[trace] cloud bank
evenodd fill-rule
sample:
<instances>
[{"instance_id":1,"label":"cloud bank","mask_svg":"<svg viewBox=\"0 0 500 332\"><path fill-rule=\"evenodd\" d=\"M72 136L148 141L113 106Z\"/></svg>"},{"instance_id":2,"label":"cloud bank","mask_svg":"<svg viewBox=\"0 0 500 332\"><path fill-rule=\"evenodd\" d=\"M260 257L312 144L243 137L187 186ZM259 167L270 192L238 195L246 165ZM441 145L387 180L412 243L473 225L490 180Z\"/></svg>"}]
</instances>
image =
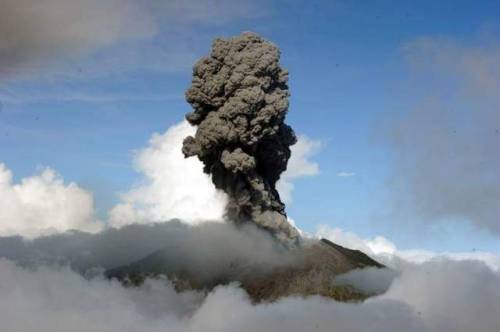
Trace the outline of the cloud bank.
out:
<instances>
[{"instance_id":1,"label":"cloud bank","mask_svg":"<svg viewBox=\"0 0 500 332\"><path fill-rule=\"evenodd\" d=\"M13 174L4 164L0 164L0 235L4 236L8 235L21 234L29 239L44 234L62 232L72 229L76 229L93 232L98 230L103 226L95 220L93 200L92 195L74 183L66 184L59 175L49 168L44 169L37 175L25 178L18 183L13 183Z\"/></svg>"},{"instance_id":2,"label":"cloud bank","mask_svg":"<svg viewBox=\"0 0 500 332\"><path fill-rule=\"evenodd\" d=\"M147 281L140 287L124 287L117 282L103 278L98 268L108 269L133 262L162 247L171 264L193 269L203 278L211 278L228 269L238 260L254 267L263 266L272 267L283 263L286 256L274 246L270 235L252 227L238 230L232 225L213 223L191 226L175 221L148 225L131 225L94 234L72 232L41 237L28 241L15 237L0 237L0 320L5 330L46 331L70 328L74 331L250 331L261 330L284 331L362 331L497 332L500 326L498 315L500 308L500 269L491 268L476 257L460 258L435 255L424 263L416 263L406 260L392 243L383 238L363 239L354 234L324 228L317 232L341 244L366 249L379 259L392 252L385 261L396 270L378 269L355 270L335 279L335 283L348 284L363 291L376 292L383 290L387 292L361 303L341 303L315 296L306 298L289 297L270 304L252 304L245 292L236 285L219 286L207 295L202 292L176 292L169 281L161 278Z\"/></svg>"},{"instance_id":3,"label":"cloud bank","mask_svg":"<svg viewBox=\"0 0 500 332\"><path fill-rule=\"evenodd\" d=\"M248 269L254 273L290 263L293 257L278 246L270 235L252 225L236 228L233 224L213 223L204 223L194 227L178 221L145 225L129 225L118 229L110 228L95 234L80 232L69 232L39 237L28 241L18 236L0 237L0 257L17 262L25 266L66 265L84 275L94 275L96 271L109 270L136 262L152 254L161 252L162 260L168 262L168 270L173 272L186 271L204 284L230 275L236 271L242 272Z\"/></svg>"},{"instance_id":4,"label":"cloud bank","mask_svg":"<svg viewBox=\"0 0 500 332\"><path fill-rule=\"evenodd\" d=\"M387 293L360 303L341 303L318 297L300 298L286 298L271 304L252 305L244 292L235 285L218 287L206 297L196 292L176 293L167 280L149 280L139 288L125 288L116 282L98 278L86 279L66 268L42 267L33 270L20 267L7 260L0 260L0 319L5 330L37 331L68 330L77 331L219 331L345 331L392 331L467 332L471 331L496 332L500 327L498 316L500 309L500 276L481 263L471 262L455 262L427 263L406 268L392 283Z\"/></svg>"}]
</instances>

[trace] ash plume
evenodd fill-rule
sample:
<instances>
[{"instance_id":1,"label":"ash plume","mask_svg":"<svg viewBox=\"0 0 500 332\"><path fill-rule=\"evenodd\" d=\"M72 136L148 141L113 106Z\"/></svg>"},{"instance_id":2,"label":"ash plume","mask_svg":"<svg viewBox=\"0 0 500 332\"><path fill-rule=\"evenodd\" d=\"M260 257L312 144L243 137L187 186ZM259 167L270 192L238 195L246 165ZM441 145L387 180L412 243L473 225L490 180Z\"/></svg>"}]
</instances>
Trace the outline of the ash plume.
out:
<instances>
[{"instance_id":1,"label":"ash plume","mask_svg":"<svg viewBox=\"0 0 500 332\"><path fill-rule=\"evenodd\" d=\"M296 143L296 137L291 127L284 123L285 117L288 110L288 72L279 66L280 51L276 46L253 33L248 32L228 40L218 39L214 41L210 55L201 59L194 66L192 84L186 93L186 98L195 110L185 116L192 125L198 126L194 136L188 136L184 141L182 150L185 157L197 156L204 163L204 172L211 174L214 185L229 195L229 201L226 208L226 217L237 223L252 222L274 234L283 244L292 245L299 241L299 232L287 222L285 208L276 189L276 184L286 167L291 154L290 146Z\"/></svg>"}]
</instances>

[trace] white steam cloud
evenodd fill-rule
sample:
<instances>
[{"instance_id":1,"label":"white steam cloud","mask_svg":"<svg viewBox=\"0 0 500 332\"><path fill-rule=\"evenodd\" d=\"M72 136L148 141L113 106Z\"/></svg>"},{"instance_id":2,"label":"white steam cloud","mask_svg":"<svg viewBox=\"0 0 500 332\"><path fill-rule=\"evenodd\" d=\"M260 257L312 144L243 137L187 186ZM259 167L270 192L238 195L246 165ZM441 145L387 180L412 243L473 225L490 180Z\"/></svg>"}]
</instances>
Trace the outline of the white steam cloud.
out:
<instances>
[{"instance_id":1,"label":"white steam cloud","mask_svg":"<svg viewBox=\"0 0 500 332\"><path fill-rule=\"evenodd\" d=\"M45 234L62 232L72 229L87 231L98 231L102 226L99 222L95 221L93 201L92 195L74 183L67 184L50 168L43 169L40 174L22 179L20 183L13 183L13 174L4 164L0 164L0 235L4 236L8 235L21 234L26 237L30 238Z\"/></svg>"},{"instance_id":2,"label":"white steam cloud","mask_svg":"<svg viewBox=\"0 0 500 332\"><path fill-rule=\"evenodd\" d=\"M185 137L194 134L195 128L189 125L185 120L171 127L163 134L154 134L147 147L137 153L135 160L136 169L144 176L144 182L122 195L122 202L111 209L109 215L110 226L120 226L132 223L146 223L164 221L175 218L179 218L191 224L195 224L209 220L213 221L222 220L226 203L226 197L223 192L216 190L210 179L209 175L203 173L203 164L195 158L184 158L180 148ZM292 153L287 171L283 174L278 186L279 194L290 203L293 187L292 181L304 176L316 175L319 171L318 165L310 160L321 144L304 136L299 136L297 144L292 147Z\"/></svg>"},{"instance_id":3,"label":"white steam cloud","mask_svg":"<svg viewBox=\"0 0 500 332\"><path fill-rule=\"evenodd\" d=\"M110 223L113 227L133 223L143 223L163 221L175 218L180 218L187 223L198 223L205 220L222 220L226 201L225 193L216 190L209 176L202 171L202 163L195 158L184 158L181 151L183 138L194 134L195 128L184 121L171 127L162 135L154 134L147 147L139 152L134 159L136 168L145 178L143 183L121 196L123 202L112 208L110 212Z\"/></svg>"}]
</instances>

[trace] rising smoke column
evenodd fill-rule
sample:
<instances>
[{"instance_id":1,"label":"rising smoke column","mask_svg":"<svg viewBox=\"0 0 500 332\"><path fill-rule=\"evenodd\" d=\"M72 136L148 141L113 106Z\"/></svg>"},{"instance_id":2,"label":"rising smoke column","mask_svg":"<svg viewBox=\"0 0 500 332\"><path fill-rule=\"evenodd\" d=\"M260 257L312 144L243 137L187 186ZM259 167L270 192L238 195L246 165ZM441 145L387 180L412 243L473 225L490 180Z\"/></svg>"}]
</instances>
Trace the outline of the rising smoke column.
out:
<instances>
[{"instance_id":1,"label":"rising smoke column","mask_svg":"<svg viewBox=\"0 0 500 332\"><path fill-rule=\"evenodd\" d=\"M297 243L299 235L296 229L287 222L284 206L275 187L281 173L285 171L290 157L290 146L297 142L293 129L284 123L289 104L288 100L289 94L287 83L289 73L279 66L280 51L276 46L253 33L248 32L229 40L217 39L213 42L211 54L199 60L194 66L192 84L186 93L186 98L195 110L185 116L192 125L198 126L195 136L188 136L183 143L183 152L185 157L196 156L204 163L204 172L211 174L214 185L228 194L229 200L226 211L226 217L237 223L254 222L260 227L271 231L278 239L287 244Z\"/></svg>"}]
</instances>

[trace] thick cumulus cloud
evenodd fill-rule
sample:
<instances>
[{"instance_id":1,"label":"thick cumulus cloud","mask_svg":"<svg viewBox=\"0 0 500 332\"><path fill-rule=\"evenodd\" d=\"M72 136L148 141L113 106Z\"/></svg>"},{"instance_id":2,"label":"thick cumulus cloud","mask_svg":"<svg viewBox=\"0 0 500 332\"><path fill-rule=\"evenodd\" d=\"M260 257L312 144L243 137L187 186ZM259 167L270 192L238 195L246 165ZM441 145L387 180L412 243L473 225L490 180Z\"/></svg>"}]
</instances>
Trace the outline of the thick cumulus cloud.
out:
<instances>
[{"instance_id":1,"label":"thick cumulus cloud","mask_svg":"<svg viewBox=\"0 0 500 332\"><path fill-rule=\"evenodd\" d=\"M186 137L183 143L183 152L186 157L196 157L204 163L204 172L211 174L214 185L225 192L228 196L226 215L229 220L239 223L250 221L270 231L283 242L294 243L299 239L299 233L287 222L285 208L276 189L276 184L286 167L291 154L290 146L296 143L296 137L291 127L283 123L288 109L288 72L279 66L280 53L277 47L256 34L248 32L240 36L225 40L219 38L214 40L210 55L202 58L194 65L192 84L186 93L186 98L194 110L186 115L186 119L197 128L195 135Z\"/></svg>"},{"instance_id":2,"label":"thick cumulus cloud","mask_svg":"<svg viewBox=\"0 0 500 332\"><path fill-rule=\"evenodd\" d=\"M92 195L74 183L65 184L61 177L49 168L42 170L40 174L25 178L18 183L13 183L13 173L0 163L0 235L6 235L21 234L25 237L35 237L42 234L49 234L74 229L89 231L98 231L102 225L95 219Z\"/></svg>"},{"instance_id":3,"label":"thick cumulus cloud","mask_svg":"<svg viewBox=\"0 0 500 332\"><path fill-rule=\"evenodd\" d=\"M21 65L39 65L54 57L84 53L99 48L111 45L119 41L150 36L155 32L155 28L151 23L148 14L133 1L125 0L3 0L0 13L0 74L7 74L12 70Z\"/></svg>"},{"instance_id":4,"label":"thick cumulus cloud","mask_svg":"<svg viewBox=\"0 0 500 332\"><path fill-rule=\"evenodd\" d=\"M497 43L469 45L443 38L422 38L405 46L404 53L413 70L411 83L416 96L423 97L410 110L393 122L391 144L395 152L394 178L392 182L394 191L392 198L403 218L413 214L426 221L465 220L495 233L500 234L500 155L500 100L498 93L500 86L500 47Z\"/></svg>"},{"instance_id":5,"label":"thick cumulus cloud","mask_svg":"<svg viewBox=\"0 0 500 332\"><path fill-rule=\"evenodd\" d=\"M210 176L202 172L202 163L194 158L184 159L181 150L182 142L185 136L193 134L196 130L185 121L171 127L163 134L154 134L147 147L139 152L135 158L135 168L144 175L143 183L122 195L122 202L110 210L110 225L117 226L132 223L143 223L163 221L175 218L180 218L184 221L192 224L208 220L222 220L223 212L226 202L225 193L216 190L210 180Z\"/></svg>"},{"instance_id":6,"label":"thick cumulus cloud","mask_svg":"<svg viewBox=\"0 0 500 332\"><path fill-rule=\"evenodd\" d=\"M182 141L186 136L194 134L196 130L187 121L183 121L170 127L165 133L153 135L147 146L136 154L134 163L136 170L144 176L141 183L121 196L121 202L112 208L109 213L109 224L117 227L132 223L147 223L164 221L174 218L181 218L185 223L194 224L209 220L214 221L222 221L227 200L227 196L224 192L216 190L208 175L203 172L203 164L195 158L184 158L181 151ZM293 181L304 176L311 176L317 174L320 167L311 159L319 147L320 143L305 136L299 136L297 144L292 146L289 166L283 174L277 188L281 196L291 201L292 197Z\"/></svg>"},{"instance_id":7,"label":"thick cumulus cloud","mask_svg":"<svg viewBox=\"0 0 500 332\"><path fill-rule=\"evenodd\" d=\"M139 287L125 287L116 281L103 278L99 271L135 261L162 247L170 263L193 269L203 277L215 277L238 260L254 267L273 267L287 262L288 257L269 235L251 224L239 229L230 224L211 223L193 226L174 221L149 225L131 225L94 234L74 232L41 237L27 241L17 237L0 237L0 326L7 331L15 330L40 332L64 329L75 331L253 331L257 330L288 331L362 331L497 332L500 327L500 272L477 260L452 260L444 257L421 263L413 263L399 257L392 270L378 269L354 270L333 280L336 284L347 284L364 291L385 293L360 303L341 303L315 296L306 298L288 297L273 303L253 304L245 292L236 284L217 287L209 293L192 291L177 292L169 281L163 278L149 279ZM341 231L335 231L338 240L344 238L355 244L356 235L343 236ZM357 237L359 243L367 241Z\"/></svg>"},{"instance_id":8,"label":"thick cumulus cloud","mask_svg":"<svg viewBox=\"0 0 500 332\"><path fill-rule=\"evenodd\" d=\"M88 331L244 331L363 331L398 332L402 331L455 332L479 331L484 332L497 332L500 328L500 275L478 262L457 262L449 261L408 266L394 280L386 293L361 303L341 303L319 297L297 298L286 298L270 304L253 305L242 289L234 285L218 287L207 296L194 292L176 293L169 282L163 279L149 280L139 288L122 287L119 283L98 277L87 279L67 268L41 267L34 269L23 268L3 258L0 262L0 319L2 328L8 331L18 330L43 332L57 330Z\"/></svg>"}]
</instances>

